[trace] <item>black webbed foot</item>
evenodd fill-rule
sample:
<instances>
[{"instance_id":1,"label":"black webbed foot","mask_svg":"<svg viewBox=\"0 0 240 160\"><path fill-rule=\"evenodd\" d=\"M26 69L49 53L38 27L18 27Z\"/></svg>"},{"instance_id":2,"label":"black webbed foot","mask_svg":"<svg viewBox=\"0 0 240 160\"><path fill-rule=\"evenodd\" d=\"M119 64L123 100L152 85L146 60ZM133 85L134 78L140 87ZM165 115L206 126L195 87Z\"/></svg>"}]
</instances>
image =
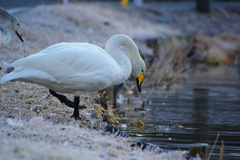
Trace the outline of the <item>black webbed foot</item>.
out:
<instances>
[{"instance_id":1,"label":"black webbed foot","mask_svg":"<svg viewBox=\"0 0 240 160\"><path fill-rule=\"evenodd\" d=\"M60 102L66 105L71 108L75 108L74 102L70 100L65 96L57 93L54 91L50 89L49 90L50 94L51 94L57 98L58 98ZM87 107L82 105L78 105L78 109L86 109Z\"/></svg>"},{"instance_id":2,"label":"black webbed foot","mask_svg":"<svg viewBox=\"0 0 240 160\"><path fill-rule=\"evenodd\" d=\"M74 97L74 102L70 100L65 96L57 93L54 91L50 89L49 90L50 94L51 94L60 100L60 102L65 104L69 107L74 108L74 111L72 116L71 117L75 118L77 120L82 120L85 118L81 118L79 115L79 109L83 109L87 108L87 107L80 105L79 106L80 100L81 99L77 96Z\"/></svg>"},{"instance_id":3,"label":"black webbed foot","mask_svg":"<svg viewBox=\"0 0 240 160\"><path fill-rule=\"evenodd\" d=\"M73 118L76 120L83 120L83 118L81 118L81 117L74 114L70 117Z\"/></svg>"}]
</instances>

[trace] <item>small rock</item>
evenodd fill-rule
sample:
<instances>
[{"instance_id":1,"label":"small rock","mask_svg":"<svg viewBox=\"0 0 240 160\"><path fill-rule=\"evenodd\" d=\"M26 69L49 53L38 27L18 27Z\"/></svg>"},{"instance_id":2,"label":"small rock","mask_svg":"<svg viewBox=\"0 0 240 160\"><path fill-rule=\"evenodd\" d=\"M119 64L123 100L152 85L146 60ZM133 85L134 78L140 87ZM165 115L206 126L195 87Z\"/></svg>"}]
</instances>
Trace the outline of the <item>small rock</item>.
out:
<instances>
[{"instance_id":1,"label":"small rock","mask_svg":"<svg viewBox=\"0 0 240 160\"><path fill-rule=\"evenodd\" d=\"M121 124L119 128L124 130L127 129L127 125L125 124Z\"/></svg>"},{"instance_id":2,"label":"small rock","mask_svg":"<svg viewBox=\"0 0 240 160\"><path fill-rule=\"evenodd\" d=\"M111 24L107 21L105 21L104 24L105 26L109 26Z\"/></svg>"}]
</instances>

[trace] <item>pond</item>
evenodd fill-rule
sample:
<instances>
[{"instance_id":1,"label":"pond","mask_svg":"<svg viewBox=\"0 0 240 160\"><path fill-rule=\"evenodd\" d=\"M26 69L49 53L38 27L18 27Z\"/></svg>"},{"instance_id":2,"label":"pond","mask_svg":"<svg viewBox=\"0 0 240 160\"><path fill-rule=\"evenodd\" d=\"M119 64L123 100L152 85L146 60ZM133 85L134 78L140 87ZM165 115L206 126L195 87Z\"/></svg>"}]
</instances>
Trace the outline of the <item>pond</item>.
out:
<instances>
[{"instance_id":1,"label":"pond","mask_svg":"<svg viewBox=\"0 0 240 160\"><path fill-rule=\"evenodd\" d=\"M218 133L220 134L211 159L215 159L219 160L219 156L222 140L224 141L224 159L240 159L240 80L239 67L228 67L207 68L203 73L197 72L187 75L184 81L180 82L172 91L159 91L155 90L148 99L150 103L146 103L144 107L145 111L136 111L136 108L142 106L136 98L132 97L136 101L126 106L125 118L119 121L122 123L126 123L128 127L126 131L130 136L137 140L154 144L165 150L176 150L174 149L188 150L189 144L196 143L209 143L209 152L210 152ZM128 124L131 122L142 117L146 117L143 121L146 125L143 127L134 127ZM141 96L146 98L147 95ZM178 124L178 126L174 125L170 124Z\"/></svg>"}]
</instances>

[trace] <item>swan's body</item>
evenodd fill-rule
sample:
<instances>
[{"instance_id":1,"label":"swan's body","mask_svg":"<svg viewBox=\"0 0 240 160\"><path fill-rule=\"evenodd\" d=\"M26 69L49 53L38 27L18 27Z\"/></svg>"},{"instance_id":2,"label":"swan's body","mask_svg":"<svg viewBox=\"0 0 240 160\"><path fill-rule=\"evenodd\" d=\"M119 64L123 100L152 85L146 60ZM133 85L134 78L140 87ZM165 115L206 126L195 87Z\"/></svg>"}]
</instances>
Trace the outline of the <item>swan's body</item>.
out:
<instances>
[{"instance_id":1,"label":"swan's body","mask_svg":"<svg viewBox=\"0 0 240 160\"><path fill-rule=\"evenodd\" d=\"M130 75L131 71L131 66L128 67L128 72L123 72L115 60L104 50L94 45L89 44L85 43L59 43L52 46L38 53L22 59L18 60L10 65L15 68L14 71L6 75L1 80L16 80L40 84L55 91L63 93L72 93L77 96L79 96L83 93L96 91L114 85L121 83L127 79Z\"/></svg>"},{"instance_id":2,"label":"swan's body","mask_svg":"<svg viewBox=\"0 0 240 160\"><path fill-rule=\"evenodd\" d=\"M0 17L1 15L3 19L7 26L3 25L0 25L0 48L6 47L10 42L11 40L11 34L9 30L7 29L9 28L15 32L22 42L23 42L22 36L20 32L21 28L20 30L20 24L18 19L14 16L8 13L7 11L0 7Z\"/></svg>"},{"instance_id":3,"label":"swan's body","mask_svg":"<svg viewBox=\"0 0 240 160\"><path fill-rule=\"evenodd\" d=\"M41 51L40 52L18 60L12 63L10 69L7 69L9 73L3 76L0 81L2 83L12 80L15 81L19 81L35 83L45 86L52 90L63 93L71 93L78 97L84 93L97 91L108 87L122 83L129 78L130 74L137 78L138 87L140 92L141 82L146 69L145 64L141 57L135 44L130 38L124 35L115 35L110 38L106 44L105 50L95 45L84 43L61 43L53 45ZM120 45L124 47L128 50L128 55L124 54L120 49Z\"/></svg>"}]
</instances>

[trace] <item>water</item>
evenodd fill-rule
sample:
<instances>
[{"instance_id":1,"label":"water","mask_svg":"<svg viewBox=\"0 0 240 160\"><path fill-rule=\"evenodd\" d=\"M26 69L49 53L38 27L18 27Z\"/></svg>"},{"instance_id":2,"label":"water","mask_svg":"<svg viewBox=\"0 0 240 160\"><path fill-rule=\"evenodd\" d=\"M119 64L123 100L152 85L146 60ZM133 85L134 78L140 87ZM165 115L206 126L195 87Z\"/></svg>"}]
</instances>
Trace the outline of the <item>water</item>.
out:
<instances>
[{"instance_id":1,"label":"water","mask_svg":"<svg viewBox=\"0 0 240 160\"><path fill-rule=\"evenodd\" d=\"M133 103L127 106L126 117L120 122L128 124L138 118L150 116L143 120L147 126L140 128L131 126L125 131L131 136L138 140L155 144L166 150L173 150L177 149L188 150L189 144L196 143L209 143L209 153L219 132L220 136L211 159L219 159L219 155L222 139L224 142L224 159L240 159L240 81L239 70L235 67L219 67L217 68L208 68L208 72L201 73L189 74L184 83L180 83L173 91L163 92L155 91L149 98L151 104L146 104L144 108L147 111L135 111L133 110L141 105ZM169 124L179 124L185 127L183 128L169 128ZM155 125L161 128L155 129L153 126ZM155 108L155 110L151 112L148 111Z\"/></svg>"}]
</instances>

